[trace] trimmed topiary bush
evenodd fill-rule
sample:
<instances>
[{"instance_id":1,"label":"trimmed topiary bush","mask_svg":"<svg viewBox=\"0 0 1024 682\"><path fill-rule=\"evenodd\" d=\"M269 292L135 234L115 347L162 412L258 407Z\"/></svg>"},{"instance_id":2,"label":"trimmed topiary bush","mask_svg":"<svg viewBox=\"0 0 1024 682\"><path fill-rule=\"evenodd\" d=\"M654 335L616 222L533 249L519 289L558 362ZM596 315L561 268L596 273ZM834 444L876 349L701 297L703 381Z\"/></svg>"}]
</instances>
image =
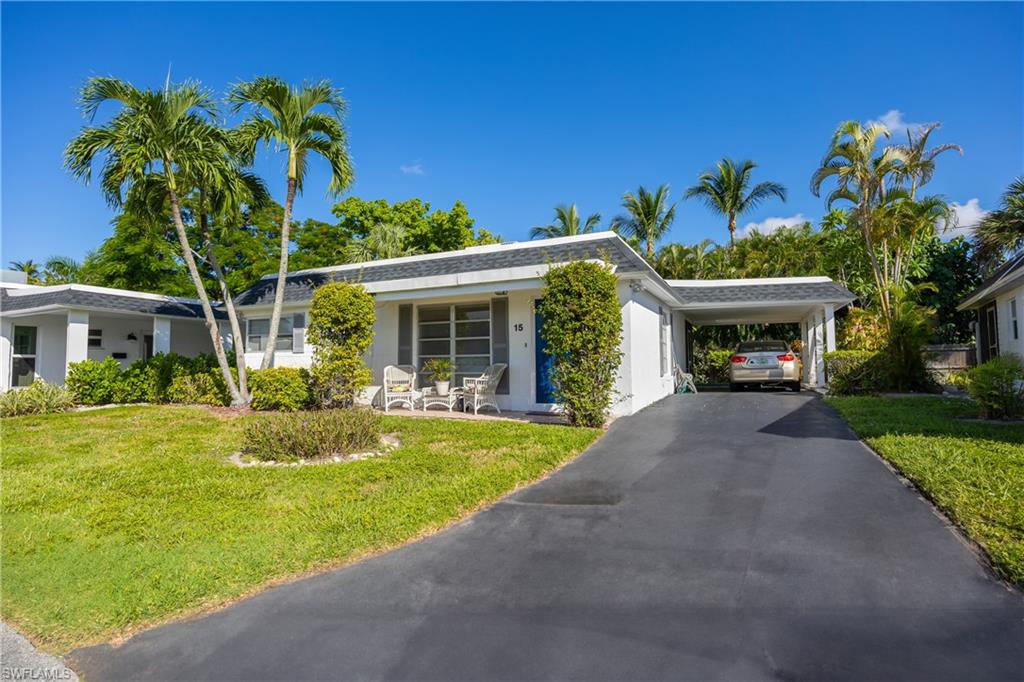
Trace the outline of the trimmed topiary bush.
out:
<instances>
[{"instance_id":1,"label":"trimmed topiary bush","mask_svg":"<svg viewBox=\"0 0 1024 682\"><path fill-rule=\"evenodd\" d=\"M30 386L6 391L0 395L0 416L4 417L35 414L42 414L66 411L75 405L74 397L71 391L63 387L47 383L41 380L36 380Z\"/></svg>"},{"instance_id":2,"label":"trimmed topiary bush","mask_svg":"<svg viewBox=\"0 0 1024 682\"><path fill-rule=\"evenodd\" d=\"M252 409L259 410L297 411L308 407L311 401L309 372L305 368L276 367L260 370L249 371L248 377Z\"/></svg>"},{"instance_id":3,"label":"trimmed topiary bush","mask_svg":"<svg viewBox=\"0 0 1024 682\"><path fill-rule=\"evenodd\" d=\"M382 423L380 415L370 408L348 408L344 409L297 412L259 417L248 421L245 428L243 452L262 461L293 462L298 460L318 459L374 450L380 446Z\"/></svg>"},{"instance_id":4,"label":"trimmed topiary bush","mask_svg":"<svg viewBox=\"0 0 1024 682\"><path fill-rule=\"evenodd\" d=\"M323 285L314 292L309 313L309 324L306 337L315 347L311 374L315 400L323 407L351 407L357 396L372 381L372 374L363 361L363 355L369 348L373 339L373 329L376 317L374 299L361 285L338 282Z\"/></svg>"},{"instance_id":5,"label":"trimmed topiary bush","mask_svg":"<svg viewBox=\"0 0 1024 682\"><path fill-rule=\"evenodd\" d=\"M120 379L121 369L120 363L114 359L109 357L101 362L90 360L70 364L64 386L73 394L76 403L84 405L96 405L113 403Z\"/></svg>"},{"instance_id":6,"label":"trimmed topiary bush","mask_svg":"<svg viewBox=\"0 0 1024 682\"><path fill-rule=\"evenodd\" d=\"M1024 364L1017 355L1007 354L992 359L968 371L968 391L981 408L981 416L986 419L1017 418L1024 416Z\"/></svg>"},{"instance_id":7,"label":"trimmed topiary bush","mask_svg":"<svg viewBox=\"0 0 1024 682\"><path fill-rule=\"evenodd\" d=\"M554 357L551 378L556 399L562 406L571 424L592 427L603 426L612 399L614 382L621 360L620 344L622 329L622 321L617 291L617 278L607 265L584 261L579 261L550 269L544 276L545 288L538 308L543 321L541 333L545 341L545 352Z\"/></svg>"}]
</instances>

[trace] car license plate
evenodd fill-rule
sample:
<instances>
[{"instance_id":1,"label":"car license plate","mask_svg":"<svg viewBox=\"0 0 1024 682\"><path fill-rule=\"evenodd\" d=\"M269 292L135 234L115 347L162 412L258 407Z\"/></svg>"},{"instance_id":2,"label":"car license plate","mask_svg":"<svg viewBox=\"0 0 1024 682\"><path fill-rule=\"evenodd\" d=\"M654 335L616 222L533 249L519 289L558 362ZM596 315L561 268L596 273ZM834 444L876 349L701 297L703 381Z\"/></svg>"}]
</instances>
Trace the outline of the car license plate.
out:
<instances>
[{"instance_id":1,"label":"car license plate","mask_svg":"<svg viewBox=\"0 0 1024 682\"><path fill-rule=\"evenodd\" d=\"M771 365L776 364L775 361L769 358L754 358L752 364L759 366L767 366Z\"/></svg>"}]
</instances>

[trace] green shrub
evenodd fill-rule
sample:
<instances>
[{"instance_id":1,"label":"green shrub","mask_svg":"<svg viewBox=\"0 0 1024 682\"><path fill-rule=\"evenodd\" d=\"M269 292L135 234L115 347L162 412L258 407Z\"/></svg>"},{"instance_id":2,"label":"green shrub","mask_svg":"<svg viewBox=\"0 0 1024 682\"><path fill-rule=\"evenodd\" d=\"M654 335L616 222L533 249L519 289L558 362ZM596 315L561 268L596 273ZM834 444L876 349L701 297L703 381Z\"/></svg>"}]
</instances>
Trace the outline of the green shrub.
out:
<instances>
[{"instance_id":1,"label":"green shrub","mask_svg":"<svg viewBox=\"0 0 1024 682\"><path fill-rule=\"evenodd\" d=\"M251 407L256 410L270 410L293 411L302 409L308 406L311 401L309 372L304 368L277 367L260 370L253 370L248 373L249 388L251 396Z\"/></svg>"},{"instance_id":2,"label":"green shrub","mask_svg":"<svg viewBox=\"0 0 1024 682\"><path fill-rule=\"evenodd\" d=\"M429 374L432 380L441 382L450 381L454 373L454 366L450 359L444 358L433 358L424 363L421 370L424 374Z\"/></svg>"},{"instance_id":3,"label":"green shrub","mask_svg":"<svg viewBox=\"0 0 1024 682\"><path fill-rule=\"evenodd\" d=\"M734 352L726 349L716 349L714 350L706 350L699 354L695 354L693 359L694 363L693 371L695 383L700 384L723 384L729 382L730 359Z\"/></svg>"},{"instance_id":4,"label":"green shrub","mask_svg":"<svg viewBox=\"0 0 1024 682\"><path fill-rule=\"evenodd\" d=\"M230 394L219 369L191 373L183 367L178 367L167 392L167 398L171 403L192 404L201 404L219 406L226 406L230 404Z\"/></svg>"},{"instance_id":5,"label":"green shrub","mask_svg":"<svg viewBox=\"0 0 1024 682\"><path fill-rule=\"evenodd\" d=\"M115 384L111 402L118 403L160 402L153 398L155 392L156 374L155 367L146 361L141 359L134 362L126 369L121 372Z\"/></svg>"},{"instance_id":6,"label":"green shrub","mask_svg":"<svg viewBox=\"0 0 1024 682\"><path fill-rule=\"evenodd\" d=\"M47 383L41 380L36 380L28 387L12 389L0 394L0 416L4 417L33 414L42 414L65 411L73 407L75 403L74 397L71 391L63 387Z\"/></svg>"},{"instance_id":7,"label":"green shrub","mask_svg":"<svg viewBox=\"0 0 1024 682\"><path fill-rule=\"evenodd\" d=\"M121 368L120 363L111 356L101 362L90 360L69 364L65 385L71 392L77 404L90 405L108 404L114 401L114 397L118 390L118 384L120 380Z\"/></svg>"},{"instance_id":8,"label":"green shrub","mask_svg":"<svg viewBox=\"0 0 1024 682\"><path fill-rule=\"evenodd\" d=\"M376 449L380 444L382 422L379 414L370 408L349 408L345 409L298 412L258 417L248 421L245 428L243 452L263 461L293 461L337 456Z\"/></svg>"},{"instance_id":9,"label":"green shrub","mask_svg":"<svg viewBox=\"0 0 1024 682\"><path fill-rule=\"evenodd\" d=\"M875 393L890 389L890 375L887 356L883 351L843 350L825 353L824 357L830 393L838 395L865 393Z\"/></svg>"},{"instance_id":10,"label":"green shrub","mask_svg":"<svg viewBox=\"0 0 1024 682\"><path fill-rule=\"evenodd\" d=\"M556 400L562 405L571 424L592 427L603 425L612 400L614 382L621 360L620 344L622 329L622 321L617 291L617 277L607 265L584 261L579 261L550 269L544 276L545 288L538 308L543 321L541 332L545 342L545 352L554 358L551 377Z\"/></svg>"},{"instance_id":11,"label":"green shrub","mask_svg":"<svg viewBox=\"0 0 1024 682\"><path fill-rule=\"evenodd\" d=\"M369 348L373 340L373 329L376 318L374 298L360 285L337 281L318 288L313 296L309 313L308 339L315 347L311 373L315 399L323 407L348 407L353 405L356 397L372 381L372 374L363 361L363 355Z\"/></svg>"},{"instance_id":12,"label":"green shrub","mask_svg":"<svg viewBox=\"0 0 1024 682\"><path fill-rule=\"evenodd\" d=\"M970 370L968 374L968 390L973 399L980 405L982 418L1017 418L1024 415L1024 365L1016 355L1008 354L996 357Z\"/></svg>"}]
</instances>

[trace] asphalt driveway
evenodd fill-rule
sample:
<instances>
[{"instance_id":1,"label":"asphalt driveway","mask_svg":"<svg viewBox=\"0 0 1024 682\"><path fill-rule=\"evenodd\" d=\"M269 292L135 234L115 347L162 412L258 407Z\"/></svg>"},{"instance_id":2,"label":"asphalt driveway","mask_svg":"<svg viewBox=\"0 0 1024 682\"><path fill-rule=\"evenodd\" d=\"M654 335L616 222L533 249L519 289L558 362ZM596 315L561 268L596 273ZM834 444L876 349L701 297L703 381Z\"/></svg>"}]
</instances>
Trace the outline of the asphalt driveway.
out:
<instances>
[{"instance_id":1,"label":"asphalt driveway","mask_svg":"<svg viewBox=\"0 0 1024 682\"><path fill-rule=\"evenodd\" d=\"M783 393L708 394L674 396L616 424L591 450L557 474L443 533L357 565L279 587L209 616L145 631L118 648L100 646L73 652L70 663L89 680L122 679L639 679L1024 679L1024 598L992 578L979 560L933 511L854 438L839 417L815 396Z\"/></svg>"}]
</instances>

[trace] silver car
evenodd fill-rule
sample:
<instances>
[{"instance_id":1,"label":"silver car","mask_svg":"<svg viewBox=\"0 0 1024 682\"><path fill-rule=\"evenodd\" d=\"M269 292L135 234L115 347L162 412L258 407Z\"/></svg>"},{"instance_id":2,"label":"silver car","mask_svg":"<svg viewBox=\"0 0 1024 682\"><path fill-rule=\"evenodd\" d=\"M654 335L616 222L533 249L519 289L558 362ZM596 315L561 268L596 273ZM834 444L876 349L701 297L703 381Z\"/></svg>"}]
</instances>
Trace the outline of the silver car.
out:
<instances>
[{"instance_id":1,"label":"silver car","mask_svg":"<svg viewBox=\"0 0 1024 682\"><path fill-rule=\"evenodd\" d=\"M730 364L730 389L736 391L751 386L759 386L764 384L783 385L794 391L800 391L801 365L800 360L785 341L768 340L742 342L732 356Z\"/></svg>"}]
</instances>

